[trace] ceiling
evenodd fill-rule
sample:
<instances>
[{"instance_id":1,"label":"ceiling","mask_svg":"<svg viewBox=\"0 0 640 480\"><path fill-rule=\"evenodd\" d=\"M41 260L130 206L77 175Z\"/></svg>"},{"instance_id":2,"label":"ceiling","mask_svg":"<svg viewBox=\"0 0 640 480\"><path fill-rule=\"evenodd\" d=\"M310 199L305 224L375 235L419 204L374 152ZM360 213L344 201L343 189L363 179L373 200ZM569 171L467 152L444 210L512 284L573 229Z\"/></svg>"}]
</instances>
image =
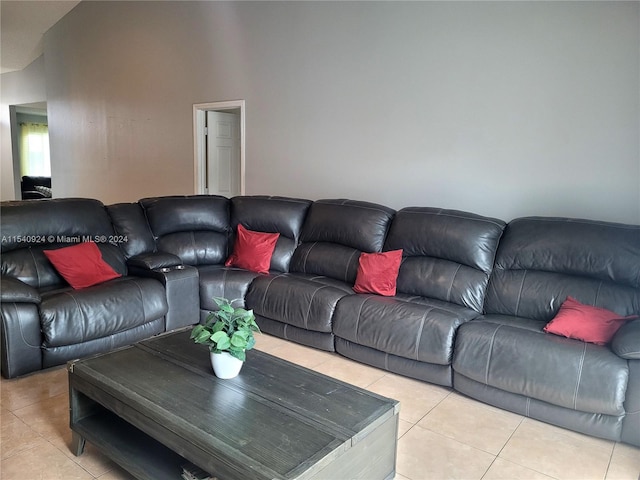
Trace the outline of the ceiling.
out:
<instances>
[{"instance_id":1,"label":"ceiling","mask_svg":"<svg viewBox=\"0 0 640 480\"><path fill-rule=\"evenodd\" d=\"M81 1L63 0L0 0L0 74L23 69L40 56L43 52L43 35L48 30Z\"/></svg>"}]
</instances>

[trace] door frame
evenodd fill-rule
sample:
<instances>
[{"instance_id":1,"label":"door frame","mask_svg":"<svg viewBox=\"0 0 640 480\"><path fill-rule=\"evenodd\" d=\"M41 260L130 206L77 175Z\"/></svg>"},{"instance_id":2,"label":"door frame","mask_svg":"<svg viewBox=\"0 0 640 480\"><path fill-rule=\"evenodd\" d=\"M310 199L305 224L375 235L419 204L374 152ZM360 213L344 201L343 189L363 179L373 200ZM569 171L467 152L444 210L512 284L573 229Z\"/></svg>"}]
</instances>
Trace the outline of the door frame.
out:
<instances>
[{"instance_id":1,"label":"door frame","mask_svg":"<svg viewBox=\"0 0 640 480\"><path fill-rule=\"evenodd\" d=\"M210 111L225 112L230 110L239 111L240 137L240 195L245 195L245 100L232 100L228 101L213 102L194 104L193 109L194 151L194 194L205 194L206 186L206 137L205 133L206 113Z\"/></svg>"}]
</instances>

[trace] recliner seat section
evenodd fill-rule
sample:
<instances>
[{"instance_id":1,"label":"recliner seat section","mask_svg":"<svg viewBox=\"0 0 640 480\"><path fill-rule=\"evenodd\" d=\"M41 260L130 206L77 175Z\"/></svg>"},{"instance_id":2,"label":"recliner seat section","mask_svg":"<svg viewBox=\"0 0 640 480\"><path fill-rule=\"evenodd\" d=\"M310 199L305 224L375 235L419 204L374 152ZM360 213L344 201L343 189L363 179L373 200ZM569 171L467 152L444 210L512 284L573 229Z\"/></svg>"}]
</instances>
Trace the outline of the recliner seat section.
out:
<instances>
[{"instance_id":1,"label":"recliner seat section","mask_svg":"<svg viewBox=\"0 0 640 480\"><path fill-rule=\"evenodd\" d=\"M140 203L136 202L110 205L106 207L117 235L118 242L127 264L130 275L155 279L163 285L166 293L167 307L164 330L169 331L181 328L193 324L199 316L199 306L198 287L199 281L197 269L193 267L185 266L179 257L171 253L158 251L144 211Z\"/></svg>"},{"instance_id":2,"label":"recliner seat section","mask_svg":"<svg viewBox=\"0 0 640 480\"><path fill-rule=\"evenodd\" d=\"M263 331L307 345L334 352L333 315L338 301L344 296L353 294L352 287L355 281L360 253L381 251L394 210L372 203L340 199L315 201L311 206L304 222L300 239L301 243L296 249L291 260L289 273L257 277L250 285L245 301L248 308L253 309L258 324Z\"/></svg>"},{"instance_id":3,"label":"recliner seat section","mask_svg":"<svg viewBox=\"0 0 640 480\"><path fill-rule=\"evenodd\" d=\"M134 342L164 331L167 305L164 289L157 280L128 276L124 257L117 245L107 243L116 236L104 205L98 201L86 199L56 199L43 201L3 202L0 213L2 220L2 323L0 328L2 348L2 375L12 377ZM76 244L87 239L96 239L103 258L122 277L80 290L72 290L44 255L43 251Z\"/></svg>"},{"instance_id":4,"label":"recliner seat section","mask_svg":"<svg viewBox=\"0 0 640 480\"><path fill-rule=\"evenodd\" d=\"M255 232L278 233L279 237L271 259L270 272L275 274L288 272L292 255L298 244L303 221L311 204L309 200L271 196L241 196L230 199L230 240L232 245L239 225ZM204 319L210 311L217 309L213 297L221 297L239 301L235 304L243 304L249 286L253 280L261 274L233 267L226 267L223 260L222 264L203 266L198 267L200 278L200 289L201 315Z\"/></svg>"},{"instance_id":5,"label":"recliner seat section","mask_svg":"<svg viewBox=\"0 0 640 480\"><path fill-rule=\"evenodd\" d=\"M640 445L640 348L617 352L615 338L624 343L625 329L618 331L611 346L598 345L545 333L542 329L554 316L568 295L584 303L609 309L625 317L640 312L640 226L557 218L531 218L515 219L508 226L499 247L485 306L485 315L460 327L454 351L454 389L496 406L584 433ZM638 320L630 322L628 328L637 330Z\"/></svg>"},{"instance_id":6,"label":"recliner seat section","mask_svg":"<svg viewBox=\"0 0 640 480\"><path fill-rule=\"evenodd\" d=\"M176 196L145 198L139 201L146 217L155 242L153 254L140 254L130 261L138 262L142 259L152 267L159 263L166 264L161 259L173 256L176 260L173 265L152 269L162 275L175 276L179 278L178 285L182 286L187 280L184 275L192 276L187 292L180 289L181 297L189 303L175 312L177 318L174 325L190 325L196 323L209 312L203 311L203 301L206 306L211 299L207 300L200 290L209 284L204 273L211 264L217 268L223 265L230 252L230 200L225 197L214 195L196 195L194 196ZM248 283L252 277L251 272L240 272ZM191 288L192 282L196 288Z\"/></svg>"},{"instance_id":7,"label":"recliner seat section","mask_svg":"<svg viewBox=\"0 0 640 480\"><path fill-rule=\"evenodd\" d=\"M384 247L385 251L403 249L403 258L397 281L397 294L393 298L361 293L339 300L334 318L334 332L336 336L336 350L347 357L394 372L446 386L452 386L452 371L451 366L455 336L459 326L479 316L482 312L485 292L492 269L496 250L505 225L503 221L453 210L414 207L399 210L395 215Z\"/></svg>"},{"instance_id":8,"label":"recliner seat section","mask_svg":"<svg viewBox=\"0 0 640 480\"><path fill-rule=\"evenodd\" d=\"M158 281L144 278L124 277L110 281L98 287L75 290L68 288L43 293L40 308L40 318L42 333L43 367L58 365L68 360L123 346L165 331L165 322L164 315L167 311L167 307L164 289Z\"/></svg>"}]
</instances>

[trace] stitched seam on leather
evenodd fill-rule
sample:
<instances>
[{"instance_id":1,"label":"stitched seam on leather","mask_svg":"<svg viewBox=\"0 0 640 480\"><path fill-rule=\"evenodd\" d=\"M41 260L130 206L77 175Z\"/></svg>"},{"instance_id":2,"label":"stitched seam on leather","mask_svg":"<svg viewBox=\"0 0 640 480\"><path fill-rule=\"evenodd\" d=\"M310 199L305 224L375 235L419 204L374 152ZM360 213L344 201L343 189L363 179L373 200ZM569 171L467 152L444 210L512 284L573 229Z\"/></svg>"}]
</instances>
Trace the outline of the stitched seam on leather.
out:
<instances>
[{"instance_id":1,"label":"stitched seam on leather","mask_svg":"<svg viewBox=\"0 0 640 480\"><path fill-rule=\"evenodd\" d=\"M32 345L28 343L24 335L24 333L22 327L22 323L20 320L20 314L17 308L17 304L16 303L12 303L13 308L15 309L16 317L17 319L18 317L18 322L20 329L20 333L23 343L28 346L34 348L40 348L40 346L38 345Z\"/></svg>"},{"instance_id":2,"label":"stitched seam on leather","mask_svg":"<svg viewBox=\"0 0 640 480\"><path fill-rule=\"evenodd\" d=\"M133 282L136 286L138 290L139 296L141 301L143 316L143 324L145 323L146 319L146 313L143 294L142 289L138 283L138 282L134 280ZM166 314L165 316L165 329L166 327Z\"/></svg>"},{"instance_id":3,"label":"stitched seam on leather","mask_svg":"<svg viewBox=\"0 0 640 480\"><path fill-rule=\"evenodd\" d=\"M385 370L389 370L388 359L389 359L389 355L388 353L384 353L385 357L384 364Z\"/></svg>"},{"instance_id":4,"label":"stitched seam on leather","mask_svg":"<svg viewBox=\"0 0 640 480\"><path fill-rule=\"evenodd\" d=\"M377 208L373 206L360 205L352 203L354 201L347 199L345 199L340 203L324 202L319 200L314 203L317 203L327 205L349 206L349 207L362 209L374 211L382 213L388 216L390 213L381 208Z\"/></svg>"},{"instance_id":5,"label":"stitched seam on leather","mask_svg":"<svg viewBox=\"0 0 640 480\"><path fill-rule=\"evenodd\" d=\"M494 346L496 336L498 331L503 325L497 325L497 327L494 331L491 338L488 355L487 361L487 365L485 371L485 385L489 385L489 380L488 380L490 369L492 354Z\"/></svg>"},{"instance_id":6,"label":"stitched seam on leather","mask_svg":"<svg viewBox=\"0 0 640 480\"><path fill-rule=\"evenodd\" d=\"M597 305L599 297L603 283L604 282L600 281L598 288L596 292L595 300L594 301L594 305Z\"/></svg>"},{"instance_id":7,"label":"stitched seam on leather","mask_svg":"<svg viewBox=\"0 0 640 480\"><path fill-rule=\"evenodd\" d=\"M36 261L35 257L31 248L29 248L29 253L33 261L35 270L36 272L36 276L38 284L38 288L41 288L42 284L41 286L40 272L38 268L38 265Z\"/></svg>"},{"instance_id":8,"label":"stitched seam on leather","mask_svg":"<svg viewBox=\"0 0 640 480\"><path fill-rule=\"evenodd\" d=\"M487 218L474 218L462 215L457 215L450 213L444 213L443 209L440 209L435 212L411 211L402 211L403 216L407 214L424 215L439 216L456 218L460 218L464 220L478 222L483 223L487 223L495 225L501 228L504 228L502 224L492 221Z\"/></svg>"},{"instance_id":9,"label":"stitched seam on leather","mask_svg":"<svg viewBox=\"0 0 640 480\"><path fill-rule=\"evenodd\" d=\"M578 375L574 392L573 405L573 409L577 410L577 399L583 368L586 352L586 342L583 345L583 351L580 360L578 371Z\"/></svg>"},{"instance_id":10,"label":"stitched seam on leather","mask_svg":"<svg viewBox=\"0 0 640 480\"><path fill-rule=\"evenodd\" d=\"M459 264L456 269L452 277L447 293L447 301L451 303L451 294L455 280L455 278L457 275L462 265Z\"/></svg>"},{"instance_id":11,"label":"stitched seam on leather","mask_svg":"<svg viewBox=\"0 0 640 480\"><path fill-rule=\"evenodd\" d=\"M416 341L415 354L415 358L418 362L419 358L419 348L426 318L427 313L432 311L433 309L434 308L430 308L424 312L421 320L420 327Z\"/></svg>"},{"instance_id":12,"label":"stitched seam on leather","mask_svg":"<svg viewBox=\"0 0 640 480\"><path fill-rule=\"evenodd\" d=\"M267 293L269 288L270 288L271 284L274 280L280 276L280 275L276 276L275 276L271 279L269 281L265 289L264 290L263 297L261 303L261 311L264 312L265 310L265 306L264 306L266 298Z\"/></svg>"},{"instance_id":13,"label":"stitched seam on leather","mask_svg":"<svg viewBox=\"0 0 640 480\"><path fill-rule=\"evenodd\" d=\"M526 403L525 414L527 417L530 417L530 410L531 400L528 396L526 399Z\"/></svg>"},{"instance_id":14,"label":"stitched seam on leather","mask_svg":"<svg viewBox=\"0 0 640 480\"><path fill-rule=\"evenodd\" d=\"M317 242L313 242L310 246L306 253L305 252L303 263L303 272L306 273L307 273L307 262L308 256L309 256L311 251L317 244Z\"/></svg>"},{"instance_id":15,"label":"stitched seam on leather","mask_svg":"<svg viewBox=\"0 0 640 480\"><path fill-rule=\"evenodd\" d=\"M346 264L344 277L344 281L347 282L348 282L348 273L350 262L352 261L353 257L356 253L361 253L357 250L354 250L354 251L349 258L348 262Z\"/></svg>"},{"instance_id":16,"label":"stitched seam on leather","mask_svg":"<svg viewBox=\"0 0 640 480\"><path fill-rule=\"evenodd\" d=\"M194 252L194 259L195 265L198 265L199 264L199 260L197 257L196 252L195 239L195 235L193 231L190 231L189 233L190 235L192 251Z\"/></svg>"},{"instance_id":17,"label":"stitched seam on leather","mask_svg":"<svg viewBox=\"0 0 640 480\"><path fill-rule=\"evenodd\" d=\"M528 270L524 270L519 290L518 297L516 305L515 314L513 315L518 316L519 312L520 301L521 299L522 293L524 286L525 279L527 275Z\"/></svg>"},{"instance_id":18,"label":"stitched seam on leather","mask_svg":"<svg viewBox=\"0 0 640 480\"><path fill-rule=\"evenodd\" d=\"M288 340L289 339L288 336L287 332L288 326L288 324L286 324L284 325L283 334L284 338Z\"/></svg>"},{"instance_id":19,"label":"stitched seam on leather","mask_svg":"<svg viewBox=\"0 0 640 480\"><path fill-rule=\"evenodd\" d=\"M361 317L361 313L364 305L369 299L370 298L366 298L361 302L357 317L355 329L355 341L360 345L362 345L359 338L359 325Z\"/></svg>"},{"instance_id":20,"label":"stitched seam on leather","mask_svg":"<svg viewBox=\"0 0 640 480\"><path fill-rule=\"evenodd\" d=\"M13 370L12 364L11 357L8 353L6 353L9 349L8 348L8 343L5 336L4 343L3 341L2 347L4 351L6 355L7 372L12 372ZM26 343L25 340L24 335L22 331L22 327L17 310L17 307L15 303L13 303L13 307L16 311L16 316L18 319L18 323L20 327L20 332L23 342ZM4 315L0 319L3 323L2 328L6 331Z\"/></svg>"},{"instance_id":21,"label":"stitched seam on leather","mask_svg":"<svg viewBox=\"0 0 640 480\"><path fill-rule=\"evenodd\" d=\"M64 292L64 294L70 296L74 302L78 311L79 311L81 315L78 315L84 320L81 322L82 328L82 338L83 342L87 340L86 335L85 326L87 322L87 319L84 313L81 309L79 304L76 299L74 295L68 292Z\"/></svg>"},{"instance_id":22,"label":"stitched seam on leather","mask_svg":"<svg viewBox=\"0 0 640 480\"><path fill-rule=\"evenodd\" d=\"M222 286L223 294L223 298L227 298L226 293L226 282L228 271L226 268L225 270L223 270Z\"/></svg>"},{"instance_id":23,"label":"stitched seam on leather","mask_svg":"<svg viewBox=\"0 0 640 480\"><path fill-rule=\"evenodd\" d=\"M323 290L321 289L328 288L325 286L321 286L314 291L309 302L309 306L306 314L304 319L304 323L305 329L308 329L308 321L312 303L314 298L318 291Z\"/></svg>"}]
</instances>

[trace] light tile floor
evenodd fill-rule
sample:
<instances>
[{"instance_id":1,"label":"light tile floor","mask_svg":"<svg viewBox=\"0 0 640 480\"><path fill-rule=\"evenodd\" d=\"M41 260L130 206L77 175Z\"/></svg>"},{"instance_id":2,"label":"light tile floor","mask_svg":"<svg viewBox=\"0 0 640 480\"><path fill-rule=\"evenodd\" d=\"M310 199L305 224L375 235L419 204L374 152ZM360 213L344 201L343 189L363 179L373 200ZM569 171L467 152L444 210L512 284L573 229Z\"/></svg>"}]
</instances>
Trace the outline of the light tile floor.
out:
<instances>
[{"instance_id":1,"label":"light tile floor","mask_svg":"<svg viewBox=\"0 0 640 480\"><path fill-rule=\"evenodd\" d=\"M451 479L488 480L515 479L640 480L640 448L590 437L542 423L471 400L449 389L406 378L348 360L337 355L298 345L267 335L260 335L257 348L293 362L389 397L396 398L401 402L396 480ZM128 480L132 478L88 444L82 456L76 458L70 450L71 434L68 425L68 392L66 370L62 367L11 380L2 379L0 386L1 399L0 476L2 480L40 479L47 480Z\"/></svg>"}]
</instances>

